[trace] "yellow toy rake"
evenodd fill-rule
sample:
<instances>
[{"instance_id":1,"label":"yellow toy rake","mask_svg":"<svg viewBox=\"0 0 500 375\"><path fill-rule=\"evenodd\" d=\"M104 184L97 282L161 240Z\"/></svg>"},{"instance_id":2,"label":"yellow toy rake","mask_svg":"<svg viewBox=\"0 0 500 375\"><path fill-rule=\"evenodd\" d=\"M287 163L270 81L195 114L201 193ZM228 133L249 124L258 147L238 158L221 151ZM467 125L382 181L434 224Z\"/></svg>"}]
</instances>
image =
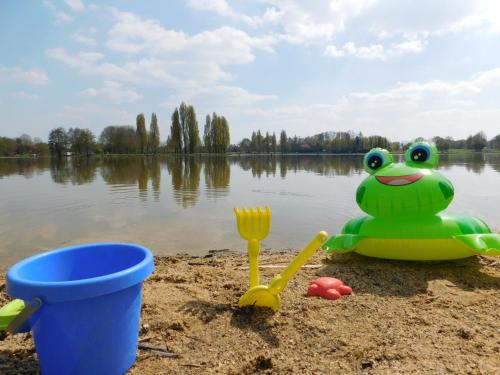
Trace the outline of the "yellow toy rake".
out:
<instances>
[{"instance_id":1,"label":"yellow toy rake","mask_svg":"<svg viewBox=\"0 0 500 375\"><path fill-rule=\"evenodd\" d=\"M275 311L279 310L280 302L279 294L286 286L291 277L296 273L328 238L328 234L323 231L319 232L312 240L291 262L282 272L274 277L268 285L260 285L259 278L258 259L260 251L260 243L269 233L271 225L271 212L269 206L264 209L260 208L241 209L235 208L234 211L236 215L238 231L241 237L248 241L248 246L250 282L250 287L244 295L239 299L239 307L252 306L269 307Z\"/></svg>"}]
</instances>

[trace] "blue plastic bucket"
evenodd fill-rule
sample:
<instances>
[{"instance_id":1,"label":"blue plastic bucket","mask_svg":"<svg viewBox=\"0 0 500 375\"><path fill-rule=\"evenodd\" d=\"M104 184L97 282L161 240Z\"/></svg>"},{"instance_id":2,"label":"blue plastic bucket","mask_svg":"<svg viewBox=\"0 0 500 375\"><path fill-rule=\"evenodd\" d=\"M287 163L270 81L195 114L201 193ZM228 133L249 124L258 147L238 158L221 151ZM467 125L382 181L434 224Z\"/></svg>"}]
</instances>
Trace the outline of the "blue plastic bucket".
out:
<instances>
[{"instance_id":1,"label":"blue plastic bucket","mask_svg":"<svg viewBox=\"0 0 500 375\"><path fill-rule=\"evenodd\" d=\"M140 317L142 281L154 270L153 256L149 250L139 245L114 243L102 243L67 247L27 258L13 266L7 273L7 291L9 295L28 301L38 298L42 301L42 307L28 320L34 339L42 374L123 374L133 365L136 356Z\"/></svg>"}]
</instances>

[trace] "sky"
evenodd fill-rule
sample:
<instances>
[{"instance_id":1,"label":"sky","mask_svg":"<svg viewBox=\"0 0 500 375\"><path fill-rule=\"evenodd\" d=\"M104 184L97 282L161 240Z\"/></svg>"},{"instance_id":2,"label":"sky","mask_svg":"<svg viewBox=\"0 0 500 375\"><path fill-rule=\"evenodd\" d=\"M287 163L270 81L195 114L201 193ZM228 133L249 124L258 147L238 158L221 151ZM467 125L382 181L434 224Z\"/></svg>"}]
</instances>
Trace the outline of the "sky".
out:
<instances>
[{"instance_id":1,"label":"sky","mask_svg":"<svg viewBox=\"0 0 500 375\"><path fill-rule=\"evenodd\" d=\"M23 1L0 1L0 136L16 137L24 133L46 139L49 131L57 126L90 128L97 136L107 125L134 125L137 113L145 113L148 123L152 112L157 112L162 141L168 137L172 111L183 101L194 106L202 133L206 114L215 112L226 117L230 125L232 142L236 143L257 129L278 133L284 128L289 135L307 136L326 131L360 131L366 135L382 135L394 140L408 141L418 137L449 136L461 138L482 130L490 138L500 133L500 0L324 0L301 1L285 0L195 0L117 1L59 0Z\"/></svg>"}]
</instances>

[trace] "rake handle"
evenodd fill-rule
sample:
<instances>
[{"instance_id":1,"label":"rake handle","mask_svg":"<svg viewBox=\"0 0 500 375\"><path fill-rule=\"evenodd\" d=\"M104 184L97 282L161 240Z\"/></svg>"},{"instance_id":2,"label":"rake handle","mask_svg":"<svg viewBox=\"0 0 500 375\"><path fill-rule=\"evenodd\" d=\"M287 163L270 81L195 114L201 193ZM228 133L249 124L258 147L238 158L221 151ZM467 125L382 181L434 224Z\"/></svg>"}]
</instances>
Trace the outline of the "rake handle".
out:
<instances>
[{"instance_id":1,"label":"rake handle","mask_svg":"<svg viewBox=\"0 0 500 375\"><path fill-rule=\"evenodd\" d=\"M328 234L324 231L320 231L311 241L292 261L282 272L274 277L269 284L269 288L272 294L277 294L282 291L287 284L289 280L307 261L321 246L328 238Z\"/></svg>"},{"instance_id":2,"label":"rake handle","mask_svg":"<svg viewBox=\"0 0 500 375\"><path fill-rule=\"evenodd\" d=\"M259 280L259 276L258 259L260 252L260 246L259 241L255 239L248 240L249 271L250 275L249 278L250 284L250 288L259 285L260 281Z\"/></svg>"}]
</instances>

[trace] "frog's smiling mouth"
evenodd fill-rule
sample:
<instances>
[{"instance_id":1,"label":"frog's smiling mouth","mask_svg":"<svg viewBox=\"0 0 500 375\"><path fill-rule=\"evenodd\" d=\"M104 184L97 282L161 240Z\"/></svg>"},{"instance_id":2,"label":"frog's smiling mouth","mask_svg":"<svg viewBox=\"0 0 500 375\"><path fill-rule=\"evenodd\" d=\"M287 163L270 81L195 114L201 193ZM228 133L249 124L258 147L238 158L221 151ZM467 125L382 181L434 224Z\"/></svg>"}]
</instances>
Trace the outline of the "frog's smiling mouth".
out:
<instances>
[{"instance_id":1,"label":"frog's smiling mouth","mask_svg":"<svg viewBox=\"0 0 500 375\"><path fill-rule=\"evenodd\" d=\"M424 175L420 173L414 173L416 174L397 176L375 176L378 182L379 182L386 185L395 186L401 186L410 184L415 182L422 178Z\"/></svg>"}]
</instances>

